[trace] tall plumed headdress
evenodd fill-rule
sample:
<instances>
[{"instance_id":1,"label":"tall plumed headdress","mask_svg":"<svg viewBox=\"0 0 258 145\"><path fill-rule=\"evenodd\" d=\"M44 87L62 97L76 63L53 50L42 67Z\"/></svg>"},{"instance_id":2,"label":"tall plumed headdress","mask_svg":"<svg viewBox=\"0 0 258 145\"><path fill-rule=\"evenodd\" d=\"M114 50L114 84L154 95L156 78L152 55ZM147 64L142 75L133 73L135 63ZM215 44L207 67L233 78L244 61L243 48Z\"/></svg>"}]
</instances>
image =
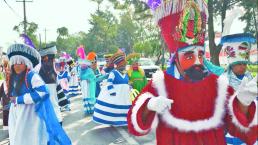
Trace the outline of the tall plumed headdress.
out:
<instances>
[{"instance_id":1,"label":"tall plumed headdress","mask_svg":"<svg viewBox=\"0 0 258 145\"><path fill-rule=\"evenodd\" d=\"M204 0L148 0L147 3L153 12L154 18L160 27L162 36L169 49L173 53L179 49L191 45L199 45L203 46L204 44L205 35L207 18L207 2Z\"/></svg>"},{"instance_id":2,"label":"tall plumed headdress","mask_svg":"<svg viewBox=\"0 0 258 145\"><path fill-rule=\"evenodd\" d=\"M21 42L25 44L30 46L31 47L36 49L36 48L32 41L30 38L28 38L30 37L25 34L21 34L20 37Z\"/></svg>"},{"instance_id":3,"label":"tall plumed headdress","mask_svg":"<svg viewBox=\"0 0 258 145\"><path fill-rule=\"evenodd\" d=\"M86 59L86 55L85 52L83 45L81 45L77 48L77 52L76 53L79 58L80 56L80 59Z\"/></svg>"},{"instance_id":4,"label":"tall plumed headdress","mask_svg":"<svg viewBox=\"0 0 258 145\"><path fill-rule=\"evenodd\" d=\"M71 55L65 52L62 52L60 56L60 61L64 62L68 62L73 60L72 59Z\"/></svg>"},{"instance_id":5,"label":"tall plumed headdress","mask_svg":"<svg viewBox=\"0 0 258 145\"><path fill-rule=\"evenodd\" d=\"M228 15L224 21L224 28L220 44L224 45L223 46L223 50L226 52L229 65L232 65L241 63L245 63L245 64L249 63L249 57L250 53L251 45L256 42L256 38L251 34L247 33L243 33L243 30L239 29L238 28L238 33L233 34L231 30L232 26L236 23L233 23L234 20L239 18L245 13L239 8L238 8L231 10L228 14Z\"/></svg>"},{"instance_id":6,"label":"tall plumed headdress","mask_svg":"<svg viewBox=\"0 0 258 145\"><path fill-rule=\"evenodd\" d=\"M34 48L33 48L34 46L32 42L27 35L23 34L21 36L24 41L22 42L17 42L14 44L13 44L8 48L7 55L10 61L10 65L19 64L25 64L28 68L32 69L33 68L40 63L41 59L41 57L38 51Z\"/></svg>"}]
</instances>

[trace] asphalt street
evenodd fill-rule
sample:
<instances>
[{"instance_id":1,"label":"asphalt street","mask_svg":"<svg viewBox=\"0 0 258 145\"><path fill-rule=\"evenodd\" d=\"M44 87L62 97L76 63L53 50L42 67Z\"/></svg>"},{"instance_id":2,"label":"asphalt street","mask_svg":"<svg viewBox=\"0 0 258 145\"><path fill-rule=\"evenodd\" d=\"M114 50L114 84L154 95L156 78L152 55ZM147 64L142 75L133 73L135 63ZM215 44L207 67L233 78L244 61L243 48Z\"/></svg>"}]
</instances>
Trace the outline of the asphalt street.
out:
<instances>
[{"instance_id":1,"label":"asphalt street","mask_svg":"<svg viewBox=\"0 0 258 145\"><path fill-rule=\"evenodd\" d=\"M155 135L153 132L148 135L139 137L134 136L128 133L127 128L128 127L113 127L108 125L104 125L98 124L92 121L92 116L84 116L83 110L82 97L78 96L71 99L71 111L67 112L63 112L62 114L64 118L63 126L71 140L73 145L155 145ZM2 126L2 121L0 117L0 145L8 145L8 133L7 131L3 131ZM3 115L1 114L0 114L1 117Z\"/></svg>"}]
</instances>

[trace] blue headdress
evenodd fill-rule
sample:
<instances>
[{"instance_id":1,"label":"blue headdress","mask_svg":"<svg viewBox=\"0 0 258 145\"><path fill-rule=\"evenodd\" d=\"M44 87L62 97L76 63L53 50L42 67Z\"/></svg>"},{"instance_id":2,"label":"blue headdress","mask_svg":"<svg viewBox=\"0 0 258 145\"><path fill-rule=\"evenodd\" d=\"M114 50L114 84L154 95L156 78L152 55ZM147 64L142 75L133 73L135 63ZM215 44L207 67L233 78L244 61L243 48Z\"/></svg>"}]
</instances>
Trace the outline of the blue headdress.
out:
<instances>
[{"instance_id":1,"label":"blue headdress","mask_svg":"<svg viewBox=\"0 0 258 145\"><path fill-rule=\"evenodd\" d=\"M256 38L251 34L247 33L236 33L232 34L230 30L231 30L232 24L236 24L232 22L240 16L243 15L243 11L240 9L238 8L231 11L224 21L224 29L222 34L223 36L221 39L221 40L220 44L223 45L223 50L226 52L228 60L229 66L236 64L243 63L247 64L248 62L249 64L249 59L250 51L252 44L256 42Z\"/></svg>"}]
</instances>

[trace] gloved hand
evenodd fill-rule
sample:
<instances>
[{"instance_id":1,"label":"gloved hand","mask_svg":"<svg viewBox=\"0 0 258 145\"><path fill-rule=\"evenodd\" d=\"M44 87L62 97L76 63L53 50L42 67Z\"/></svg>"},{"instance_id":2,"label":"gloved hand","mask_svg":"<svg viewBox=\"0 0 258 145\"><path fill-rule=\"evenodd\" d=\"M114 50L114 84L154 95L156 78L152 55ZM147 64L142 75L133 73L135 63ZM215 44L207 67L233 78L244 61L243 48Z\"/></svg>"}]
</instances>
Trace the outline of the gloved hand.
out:
<instances>
[{"instance_id":1,"label":"gloved hand","mask_svg":"<svg viewBox=\"0 0 258 145\"><path fill-rule=\"evenodd\" d=\"M171 106L173 102L173 100L165 98L166 97L159 96L158 97L154 97L150 99L147 105L147 108L152 111L154 111L160 114L162 114L166 111L164 110L171 109Z\"/></svg>"},{"instance_id":2,"label":"gloved hand","mask_svg":"<svg viewBox=\"0 0 258 145\"><path fill-rule=\"evenodd\" d=\"M254 101L258 95L257 92L258 91L257 86L257 74L256 77L255 77L250 81L249 82L247 78L245 78L243 79L239 87L237 97L238 99L243 105L248 106L253 102L251 101Z\"/></svg>"}]
</instances>

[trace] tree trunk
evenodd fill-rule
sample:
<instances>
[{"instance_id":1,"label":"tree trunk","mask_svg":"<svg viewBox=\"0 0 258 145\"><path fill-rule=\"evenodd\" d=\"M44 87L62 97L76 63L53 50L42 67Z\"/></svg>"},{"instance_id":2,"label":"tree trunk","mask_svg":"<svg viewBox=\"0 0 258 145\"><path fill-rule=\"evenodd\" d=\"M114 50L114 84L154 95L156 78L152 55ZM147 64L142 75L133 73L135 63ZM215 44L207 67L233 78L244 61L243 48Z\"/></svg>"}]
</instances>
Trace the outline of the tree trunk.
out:
<instances>
[{"instance_id":1,"label":"tree trunk","mask_svg":"<svg viewBox=\"0 0 258 145\"><path fill-rule=\"evenodd\" d=\"M215 41L214 23L213 18L214 10L213 5L214 7L214 2L213 0L209 0L208 3L208 11L209 15L208 20L208 28L209 46L211 58L211 62L214 64L219 66L220 64L219 59L219 55L222 48L222 46L220 45L216 46ZM223 0L223 5L221 10L221 14L222 30L223 31L224 26L223 22L226 16L226 11L228 6L230 2L230 0Z\"/></svg>"},{"instance_id":2,"label":"tree trunk","mask_svg":"<svg viewBox=\"0 0 258 145\"><path fill-rule=\"evenodd\" d=\"M222 30L221 28L222 32L224 27L224 22L223 22L226 16L226 11L228 6L230 2L230 0L223 0L223 3L221 11L221 18Z\"/></svg>"},{"instance_id":3,"label":"tree trunk","mask_svg":"<svg viewBox=\"0 0 258 145\"><path fill-rule=\"evenodd\" d=\"M214 26L213 17L214 12L213 5L213 0L209 0L208 3L208 11L209 15L208 20L208 31L209 43L209 47L211 58L211 62L214 64L219 66L220 65L219 60L219 53L221 48L217 47L214 40L215 38Z\"/></svg>"}]
</instances>

